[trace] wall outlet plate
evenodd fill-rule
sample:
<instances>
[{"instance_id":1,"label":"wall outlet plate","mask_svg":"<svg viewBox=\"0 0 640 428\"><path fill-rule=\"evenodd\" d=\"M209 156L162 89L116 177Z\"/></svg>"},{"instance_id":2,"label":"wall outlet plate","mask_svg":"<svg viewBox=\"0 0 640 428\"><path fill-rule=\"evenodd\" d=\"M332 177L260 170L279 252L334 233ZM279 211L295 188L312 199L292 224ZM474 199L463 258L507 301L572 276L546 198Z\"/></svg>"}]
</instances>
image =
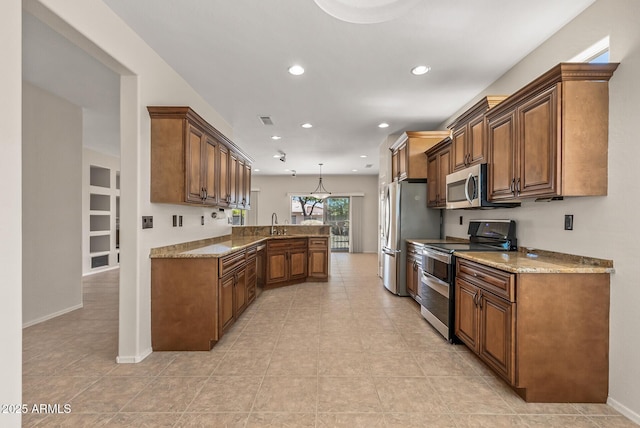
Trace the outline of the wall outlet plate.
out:
<instances>
[{"instance_id":1,"label":"wall outlet plate","mask_svg":"<svg viewBox=\"0 0 640 428\"><path fill-rule=\"evenodd\" d=\"M573 215L565 215L564 218L564 230L573 230Z\"/></svg>"},{"instance_id":2,"label":"wall outlet plate","mask_svg":"<svg viewBox=\"0 0 640 428\"><path fill-rule=\"evenodd\" d=\"M153 227L153 216L142 216L142 229L154 228Z\"/></svg>"}]
</instances>

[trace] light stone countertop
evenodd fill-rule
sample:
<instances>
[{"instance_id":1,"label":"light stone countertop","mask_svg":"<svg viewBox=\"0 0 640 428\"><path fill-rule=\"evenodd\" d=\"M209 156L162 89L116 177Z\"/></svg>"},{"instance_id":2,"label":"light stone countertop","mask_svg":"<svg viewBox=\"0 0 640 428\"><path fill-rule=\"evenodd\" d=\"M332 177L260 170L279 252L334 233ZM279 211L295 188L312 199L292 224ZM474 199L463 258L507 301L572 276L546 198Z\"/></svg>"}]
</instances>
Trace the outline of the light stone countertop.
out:
<instances>
[{"instance_id":1,"label":"light stone countertop","mask_svg":"<svg viewBox=\"0 0 640 428\"><path fill-rule=\"evenodd\" d=\"M150 258L218 258L254 245L261 243L265 243L269 240L304 238L316 236L325 236L321 235L308 234L310 235L285 235L263 236L234 236L228 235L221 237L213 238L156 248L152 248L150 254Z\"/></svg>"},{"instance_id":2,"label":"light stone countertop","mask_svg":"<svg viewBox=\"0 0 640 428\"><path fill-rule=\"evenodd\" d=\"M512 273L614 273L613 262L614 261L539 250L530 250L522 248L517 251L507 252L496 251L492 252L455 252L456 257L472 261Z\"/></svg>"}]
</instances>

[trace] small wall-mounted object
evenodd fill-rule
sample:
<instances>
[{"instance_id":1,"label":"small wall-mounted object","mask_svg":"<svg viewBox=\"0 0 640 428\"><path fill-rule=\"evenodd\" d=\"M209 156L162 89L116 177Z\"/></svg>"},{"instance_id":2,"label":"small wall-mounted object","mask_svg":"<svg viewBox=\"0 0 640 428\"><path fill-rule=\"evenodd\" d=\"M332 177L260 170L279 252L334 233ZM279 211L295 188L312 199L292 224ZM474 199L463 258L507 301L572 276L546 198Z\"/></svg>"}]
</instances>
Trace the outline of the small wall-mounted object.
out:
<instances>
[{"instance_id":1,"label":"small wall-mounted object","mask_svg":"<svg viewBox=\"0 0 640 428\"><path fill-rule=\"evenodd\" d=\"M573 230L573 215L565 215L564 218L564 230Z\"/></svg>"},{"instance_id":2,"label":"small wall-mounted object","mask_svg":"<svg viewBox=\"0 0 640 428\"><path fill-rule=\"evenodd\" d=\"M204 217L205 216L201 216L201 225L204 225L205 224Z\"/></svg>"},{"instance_id":3,"label":"small wall-mounted object","mask_svg":"<svg viewBox=\"0 0 640 428\"><path fill-rule=\"evenodd\" d=\"M173 227L177 227L177 215L173 215L172 218L172 223Z\"/></svg>"},{"instance_id":4,"label":"small wall-mounted object","mask_svg":"<svg viewBox=\"0 0 640 428\"><path fill-rule=\"evenodd\" d=\"M181 214L179 217L179 227L182 227L183 225L183 217Z\"/></svg>"},{"instance_id":5,"label":"small wall-mounted object","mask_svg":"<svg viewBox=\"0 0 640 428\"><path fill-rule=\"evenodd\" d=\"M153 227L153 216L142 216L142 229L154 228Z\"/></svg>"}]
</instances>

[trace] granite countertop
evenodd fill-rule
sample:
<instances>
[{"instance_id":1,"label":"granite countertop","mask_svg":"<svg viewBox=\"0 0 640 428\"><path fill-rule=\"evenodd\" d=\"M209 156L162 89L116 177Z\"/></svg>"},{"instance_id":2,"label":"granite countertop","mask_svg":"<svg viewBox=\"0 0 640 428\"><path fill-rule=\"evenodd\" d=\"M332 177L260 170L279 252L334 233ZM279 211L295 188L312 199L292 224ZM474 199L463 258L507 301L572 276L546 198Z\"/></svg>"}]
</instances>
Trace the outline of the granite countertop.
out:
<instances>
[{"instance_id":1,"label":"granite countertop","mask_svg":"<svg viewBox=\"0 0 640 428\"><path fill-rule=\"evenodd\" d=\"M152 248L150 254L150 258L218 258L239 250L270 240L301 238L306 238L314 236L326 236L324 235L308 234L310 235L284 235L262 236L236 236L228 235L221 237L213 238L156 248Z\"/></svg>"},{"instance_id":2,"label":"granite countertop","mask_svg":"<svg viewBox=\"0 0 640 428\"><path fill-rule=\"evenodd\" d=\"M533 250L522 248L517 251L507 252L498 251L492 252L454 252L457 257L513 273L614 273L613 261L609 260L586 257L540 250Z\"/></svg>"}]
</instances>

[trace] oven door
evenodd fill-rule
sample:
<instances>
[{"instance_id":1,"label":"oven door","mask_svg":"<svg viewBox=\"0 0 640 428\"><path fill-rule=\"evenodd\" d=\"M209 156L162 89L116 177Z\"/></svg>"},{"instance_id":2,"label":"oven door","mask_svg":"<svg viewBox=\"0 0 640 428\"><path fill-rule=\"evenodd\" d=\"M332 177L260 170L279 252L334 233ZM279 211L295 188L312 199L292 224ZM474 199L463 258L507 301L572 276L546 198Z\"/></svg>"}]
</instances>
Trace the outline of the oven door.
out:
<instances>
[{"instance_id":1,"label":"oven door","mask_svg":"<svg viewBox=\"0 0 640 428\"><path fill-rule=\"evenodd\" d=\"M424 247L422 254L422 268L425 273L445 283L452 283L453 279L452 258L451 254L435 250L429 247Z\"/></svg>"},{"instance_id":2,"label":"oven door","mask_svg":"<svg viewBox=\"0 0 640 428\"><path fill-rule=\"evenodd\" d=\"M445 283L423 271L420 287L421 300L421 313L426 320L448 340L452 341L452 335L450 321L451 317L450 310L450 288L449 284Z\"/></svg>"}]
</instances>

